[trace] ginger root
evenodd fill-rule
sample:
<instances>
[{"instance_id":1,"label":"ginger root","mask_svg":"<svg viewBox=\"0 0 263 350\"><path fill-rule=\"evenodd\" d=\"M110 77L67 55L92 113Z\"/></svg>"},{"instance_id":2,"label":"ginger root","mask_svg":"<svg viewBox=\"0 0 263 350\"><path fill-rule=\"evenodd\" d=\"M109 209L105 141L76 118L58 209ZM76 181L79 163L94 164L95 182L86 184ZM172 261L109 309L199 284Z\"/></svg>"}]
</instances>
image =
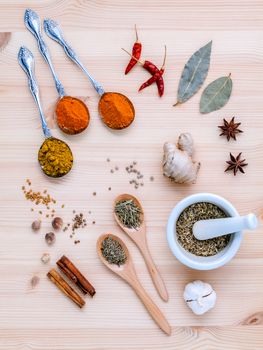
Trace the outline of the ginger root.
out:
<instances>
[{"instance_id":1,"label":"ginger root","mask_svg":"<svg viewBox=\"0 0 263 350\"><path fill-rule=\"evenodd\" d=\"M196 182L197 174L200 168L201 163L193 161L192 157L194 152L194 148L193 141L192 137L190 133L184 133L179 136L177 145L173 143L168 142L164 144L163 170L163 174L174 182L182 184L188 184Z\"/></svg>"}]
</instances>

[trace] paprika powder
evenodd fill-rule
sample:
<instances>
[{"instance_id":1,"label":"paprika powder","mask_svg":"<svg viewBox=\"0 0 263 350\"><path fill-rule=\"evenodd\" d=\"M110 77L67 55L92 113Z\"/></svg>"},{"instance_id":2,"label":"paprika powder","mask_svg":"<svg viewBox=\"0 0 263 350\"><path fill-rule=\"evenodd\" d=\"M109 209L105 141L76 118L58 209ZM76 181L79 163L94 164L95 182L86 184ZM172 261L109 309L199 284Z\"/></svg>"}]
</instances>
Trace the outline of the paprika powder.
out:
<instances>
[{"instance_id":1,"label":"paprika powder","mask_svg":"<svg viewBox=\"0 0 263 350\"><path fill-rule=\"evenodd\" d=\"M132 102L124 95L119 93L113 92L105 92L102 96L99 102L99 112L101 116L103 121L109 128L116 129L122 129L127 127L133 122L135 115L135 111Z\"/></svg>"},{"instance_id":2,"label":"paprika powder","mask_svg":"<svg viewBox=\"0 0 263 350\"><path fill-rule=\"evenodd\" d=\"M55 113L56 111L57 121L58 125L62 131L68 134L77 134L83 131L88 127L90 116L88 109L84 102L76 98L69 96L64 96L57 102Z\"/></svg>"}]
</instances>

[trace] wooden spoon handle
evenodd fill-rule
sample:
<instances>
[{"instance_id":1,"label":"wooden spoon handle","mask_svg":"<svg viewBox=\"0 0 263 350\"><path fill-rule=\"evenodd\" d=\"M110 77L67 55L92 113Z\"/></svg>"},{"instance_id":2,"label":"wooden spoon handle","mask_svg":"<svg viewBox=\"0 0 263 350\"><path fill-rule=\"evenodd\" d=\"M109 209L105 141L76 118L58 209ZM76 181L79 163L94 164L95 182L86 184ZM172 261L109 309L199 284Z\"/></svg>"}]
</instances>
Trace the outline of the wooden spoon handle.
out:
<instances>
[{"instance_id":1,"label":"wooden spoon handle","mask_svg":"<svg viewBox=\"0 0 263 350\"><path fill-rule=\"evenodd\" d=\"M140 248L151 277L156 289L158 292L161 298L166 302L167 302L169 298L167 290L163 280L152 258L148 248L147 244L146 242L143 246L139 246L139 248Z\"/></svg>"},{"instance_id":2,"label":"wooden spoon handle","mask_svg":"<svg viewBox=\"0 0 263 350\"><path fill-rule=\"evenodd\" d=\"M138 296L141 300L145 306L147 310L156 323L166 334L171 335L171 328L168 322L163 314L156 304L155 304L139 282L138 280L132 280L134 281L129 281L130 284L133 288Z\"/></svg>"}]
</instances>

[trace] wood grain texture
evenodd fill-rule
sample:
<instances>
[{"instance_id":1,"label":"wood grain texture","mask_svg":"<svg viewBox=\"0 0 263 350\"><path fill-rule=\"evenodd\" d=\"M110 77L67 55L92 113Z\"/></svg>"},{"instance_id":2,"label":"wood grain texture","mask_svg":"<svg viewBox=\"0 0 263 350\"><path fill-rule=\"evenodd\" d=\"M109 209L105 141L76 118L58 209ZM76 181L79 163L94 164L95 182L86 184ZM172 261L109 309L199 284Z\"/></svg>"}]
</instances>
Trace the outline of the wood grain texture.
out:
<instances>
[{"instance_id":1,"label":"wood grain texture","mask_svg":"<svg viewBox=\"0 0 263 350\"><path fill-rule=\"evenodd\" d=\"M222 195L232 202L241 214L255 211L261 215L263 211L262 141L263 123L262 112L263 4L261 0L198 1L156 0L109 0L47 0L37 1L1 0L0 5L1 13L0 32L8 33L8 41L0 52L0 103L1 133L0 142L1 186L0 209L1 215L0 276L0 349L82 350L200 349L205 350L228 349L263 349L262 313L263 309L263 242L262 229L245 236L237 256L226 266L215 271L193 271L181 265L172 255L166 243L165 228L168 215L176 203L187 195L199 192L212 192ZM36 75L40 86L44 109L48 110L57 98L51 75L39 52L34 37L24 28L23 15L26 7L32 7L42 17L52 17L60 22L67 38L89 70L107 91L118 91L127 94L135 104L136 120L129 129L118 132L109 131L101 122L97 111L98 97L85 77L66 57L61 48L54 42L46 38L57 72L68 94L85 97L91 113L91 123L85 134L72 137L62 135L56 127L52 129L54 135L68 141L75 155L75 167L66 179L50 180L43 176L36 161L36 154L43 139L37 110L28 89L26 76L17 63L17 53L20 46L25 45L33 51L36 59ZM233 92L229 102L222 110L203 116L198 109L202 89L188 102L177 108L171 106L176 100L177 88L183 66L191 54L211 39L213 40L210 70L204 86L217 78L232 72ZM167 318L173 329L171 337L167 337L159 330L129 286L109 272L100 262L96 253L96 239L104 232L116 233L125 241L134 259L136 272L143 286ZM144 206L149 247L154 260L165 282L169 295L169 303L162 302L155 290L140 252L115 223L112 214L112 202L118 194L127 192L137 196ZM75 246L67 233L58 232L55 246L48 248L43 235L51 229L50 222L44 218L41 233L31 233L30 225L37 215L30 211L31 203L25 201L21 189L26 178L31 178L35 190L47 189L57 200L57 214L70 222L73 209L84 212L88 219L87 228L78 234L81 244ZM202 163L197 183L192 186L177 186L163 178L161 168L162 146L165 141L175 141L180 133L185 131L191 132L196 144L196 159ZM86 298L86 307L80 310L65 298L46 278L46 274L63 254L71 258L92 283L97 291L95 298ZM165 96L159 99L155 85L137 94L139 85L149 76L138 66L126 77L123 72L129 59L120 47L130 49L134 40L134 23L138 26L140 39L143 43L143 56L161 65L164 43L168 47L167 68L165 76ZM217 306L203 317L194 316L184 303L182 297L184 285L194 279L202 279L212 284L218 295ZM241 122L244 132L236 142L227 142L219 136L218 127L224 117L230 119L233 115ZM230 151L235 154L242 151L249 164L244 175L224 174L225 162ZM145 186L136 191L129 183L130 178L124 168L134 160L138 161L138 167L144 175ZM52 255L49 266L41 264L40 258L45 251ZM29 280L35 275L40 276L40 283L32 291ZM116 166L120 169L112 174L110 170Z\"/></svg>"}]
</instances>

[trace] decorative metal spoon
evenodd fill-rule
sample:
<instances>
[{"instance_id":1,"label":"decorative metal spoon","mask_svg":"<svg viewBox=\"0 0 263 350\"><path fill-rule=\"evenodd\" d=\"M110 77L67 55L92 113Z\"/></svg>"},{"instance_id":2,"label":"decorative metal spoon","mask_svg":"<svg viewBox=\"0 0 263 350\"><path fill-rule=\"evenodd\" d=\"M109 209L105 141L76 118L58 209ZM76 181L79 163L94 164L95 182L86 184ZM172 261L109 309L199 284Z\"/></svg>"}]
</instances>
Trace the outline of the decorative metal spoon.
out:
<instances>
[{"instance_id":1,"label":"decorative metal spoon","mask_svg":"<svg viewBox=\"0 0 263 350\"><path fill-rule=\"evenodd\" d=\"M35 66L34 57L31 51L25 47L21 47L18 54L18 60L20 65L27 75L28 79L29 88L37 105L39 111L43 132L46 139L43 143L40 148L41 149L48 139L51 140L57 140L61 142L69 151L71 155L72 159L72 163L70 168L65 173L54 176L52 176L46 172L39 160L40 167L46 175L53 177L60 177L66 175L70 171L73 164L73 156L69 146L63 141L52 137L50 130L47 125L41 104L39 90L37 82L35 76Z\"/></svg>"},{"instance_id":2,"label":"decorative metal spoon","mask_svg":"<svg viewBox=\"0 0 263 350\"><path fill-rule=\"evenodd\" d=\"M70 96L66 96L64 88L56 73L53 65L51 59L48 48L42 36L41 31L41 22L40 18L37 13L30 9L26 9L24 17L24 21L25 25L29 31L33 34L37 41L38 47L41 54L44 58L48 65L52 74L55 84L58 93L60 98L59 99L56 106L56 110L58 108L59 104L63 102L63 98L69 99L70 98L78 101L82 105L84 110L86 110L86 119L84 124L85 125L78 129L72 129L72 127L68 128L71 123L69 125L65 124L59 119L57 118L58 125L62 131L68 134L76 134L80 133L85 130L88 126L90 118L89 112L87 107L84 102L79 99Z\"/></svg>"},{"instance_id":3,"label":"decorative metal spoon","mask_svg":"<svg viewBox=\"0 0 263 350\"><path fill-rule=\"evenodd\" d=\"M65 40L63 36L62 31L58 23L51 19L44 19L44 29L47 35L52 39L59 43L63 48L65 52L72 61L79 66L88 78L96 91L100 95L99 108L100 113L103 121L107 126L111 128L115 128L107 122L107 119L103 113L100 107L102 103L108 99L109 94L117 95L115 97L120 97L125 104L131 109L133 117L130 119L129 123L120 128L125 128L129 126L133 122L135 114L135 110L133 105L131 101L124 95L117 92L105 92L103 88L90 74L81 62L72 48ZM114 109L118 109L117 107Z\"/></svg>"}]
</instances>

